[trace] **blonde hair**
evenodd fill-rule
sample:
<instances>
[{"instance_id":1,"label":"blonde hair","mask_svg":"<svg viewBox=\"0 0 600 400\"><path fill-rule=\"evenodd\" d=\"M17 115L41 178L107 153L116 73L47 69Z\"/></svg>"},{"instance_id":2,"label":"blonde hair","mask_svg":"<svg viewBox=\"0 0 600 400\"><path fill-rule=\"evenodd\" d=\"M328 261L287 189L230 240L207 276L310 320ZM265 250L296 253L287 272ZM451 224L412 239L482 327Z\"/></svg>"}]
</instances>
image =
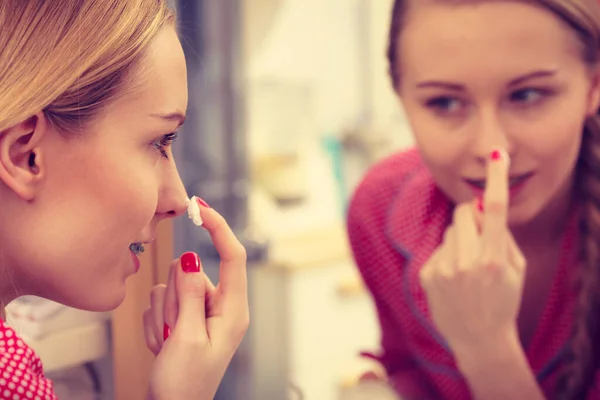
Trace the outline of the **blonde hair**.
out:
<instances>
[{"instance_id":1,"label":"blonde hair","mask_svg":"<svg viewBox=\"0 0 600 400\"><path fill-rule=\"evenodd\" d=\"M576 317L569 349L565 362L565 367L557 388L558 399L583 399L594 381L594 374L600 365L600 342L598 338L600 334L600 148L600 114L598 113L586 121L582 134L582 143L577 170L577 188L581 207L580 226L580 262L577 280L578 300L576 306ZM580 41L582 59L592 67L597 66L600 60L600 6L598 0L521 0L545 9L557 16L575 32ZM388 49L389 71L394 89L398 90L401 79L401 72L398 64L401 50L397 45L412 3L408 0L395 0L393 7ZM487 0L442 0L452 4L457 4Z\"/></svg>"},{"instance_id":2,"label":"blonde hair","mask_svg":"<svg viewBox=\"0 0 600 400\"><path fill-rule=\"evenodd\" d=\"M99 114L105 105L124 93L130 71L140 62L149 43L162 26L175 21L174 12L168 8L164 0L0 0L0 132L25 120L42 111L53 125L65 133L78 133Z\"/></svg>"}]
</instances>

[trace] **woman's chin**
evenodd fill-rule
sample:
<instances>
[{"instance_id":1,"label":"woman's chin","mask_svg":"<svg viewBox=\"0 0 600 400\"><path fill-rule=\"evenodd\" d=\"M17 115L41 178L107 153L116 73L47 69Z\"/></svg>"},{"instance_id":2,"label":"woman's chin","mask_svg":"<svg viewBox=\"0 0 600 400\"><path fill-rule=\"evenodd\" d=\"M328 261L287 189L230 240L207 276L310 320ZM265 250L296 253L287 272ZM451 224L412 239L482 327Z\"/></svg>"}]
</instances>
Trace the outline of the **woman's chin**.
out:
<instances>
[{"instance_id":1,"label":"woman's chin","mask_svg":"<svg viewBox=\"0 0 600 400\"><path fill-rule=\"evenodd\" d=\"M107 299L107 301L95 303L91 305L90 309L87 311L99 312L103 312L112 311L118 308L123 302L125 298L125 292L123 292L123 295L115 299Z\"/></svg>"},{"instance_id":2,"label":"woman's chin","mask_svg":"<svg viewBox=\"0 0 600 400\"><path fill-rule=\"evenodd\" d=\"M126 294L125 285L123 284L120 290L114 290L109 297L108 294L97 299L90 299L88 311L101 312L105 312L114 310L120 306L126 298Z\"/></svg>"},{"instance_id":3,"label":"woman's chin","mask_svg":"<svg viewBox=\"0 0 600 400\"><path fill-rule=\"evenodd\" d=\"M510 206L508 216L508 225L511 229L514 228L520 228L528 225L537 220L540 215L540 211L539 207L534 204L530 202L521 202Z\"/></svg>"}]
</instances>

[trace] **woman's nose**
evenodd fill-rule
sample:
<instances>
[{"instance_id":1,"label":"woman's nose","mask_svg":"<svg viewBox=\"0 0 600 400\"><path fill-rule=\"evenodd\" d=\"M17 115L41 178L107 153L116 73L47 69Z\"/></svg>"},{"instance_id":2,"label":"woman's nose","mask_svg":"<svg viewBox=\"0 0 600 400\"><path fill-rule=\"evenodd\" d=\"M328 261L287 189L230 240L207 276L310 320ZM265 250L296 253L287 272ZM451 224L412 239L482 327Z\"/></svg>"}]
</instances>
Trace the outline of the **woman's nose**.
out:
<instances>
[{"instance_id":1,"label":"woman's nose","mask_svg":"<svg viewBox=\"0 0 600 400\"><path fill-rule=\"evenodd\" d=\"M172 173L165 177L165 183L159 194L159 200L157 210L157 214L161 214L165 217L172 218L180 216L187 212L187 208L189 203L189 199L183 183L175 167Z\"/></svg>"}]
</instances>

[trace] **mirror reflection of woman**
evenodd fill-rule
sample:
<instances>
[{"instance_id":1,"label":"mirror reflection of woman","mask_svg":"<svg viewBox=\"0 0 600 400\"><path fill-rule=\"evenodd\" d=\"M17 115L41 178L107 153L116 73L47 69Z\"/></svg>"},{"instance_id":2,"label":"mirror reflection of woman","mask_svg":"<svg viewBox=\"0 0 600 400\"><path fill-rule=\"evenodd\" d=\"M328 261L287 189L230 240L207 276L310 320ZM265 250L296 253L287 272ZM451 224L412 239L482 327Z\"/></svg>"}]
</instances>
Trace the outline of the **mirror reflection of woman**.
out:
<instances>
[{"instance_id":1,"label":"mirror reflection of woman","mask_svg":"<svg viewBox=\"0 0 600 400\"><path fill-rule=\"evenodd\" d=\"M600 231L600 6L596 0L490 1L395 0L393 11L388 55L392 83L404 107L414 135L416 147L394 155L371 167L353 197L348 216L349 235L356 262L376 305L382 330L381 354L372 355L384 366L390 386L406 398L489 399L600 398L597 373L599 359Z\"/></svg>"}]
</instances>

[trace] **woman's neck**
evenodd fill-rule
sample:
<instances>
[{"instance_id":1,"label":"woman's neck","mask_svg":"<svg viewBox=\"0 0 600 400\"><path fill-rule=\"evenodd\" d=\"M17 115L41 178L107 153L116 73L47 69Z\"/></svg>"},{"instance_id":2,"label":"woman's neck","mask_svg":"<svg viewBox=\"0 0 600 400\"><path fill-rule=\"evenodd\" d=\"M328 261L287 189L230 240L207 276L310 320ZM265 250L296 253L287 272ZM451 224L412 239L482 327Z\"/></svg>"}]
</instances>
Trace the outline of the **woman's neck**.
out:
<instances>
[{"instance_id":1,"label":"woman's neck","mask_svg":"<svg viewBox=\"0 0 600 400\"><path fill-rule=\"evenodd\" d=\"M570 179L569 181L540 213L532 220L526 224L510 228L514 238L523 252L529 249L536 251L549 247L554 248L560 241L574 209L576 198L573 188L574 179Z\"/></svg>"},{"instance_id":2,"label":"woman's neck","mask_svg":"<svg viewBox=\"0 0 600 400\"><path fill-rule=\"evenodd\" d=\"M0 319L5 320L5 307L11 302L21 295L18 290L18 286L16 283L17 279L12 269L13 263L11 258L2 252L2 248L0 248ZM0 238L0 243L2 242L2 238Z\"/></svg>"}]
</instances>

